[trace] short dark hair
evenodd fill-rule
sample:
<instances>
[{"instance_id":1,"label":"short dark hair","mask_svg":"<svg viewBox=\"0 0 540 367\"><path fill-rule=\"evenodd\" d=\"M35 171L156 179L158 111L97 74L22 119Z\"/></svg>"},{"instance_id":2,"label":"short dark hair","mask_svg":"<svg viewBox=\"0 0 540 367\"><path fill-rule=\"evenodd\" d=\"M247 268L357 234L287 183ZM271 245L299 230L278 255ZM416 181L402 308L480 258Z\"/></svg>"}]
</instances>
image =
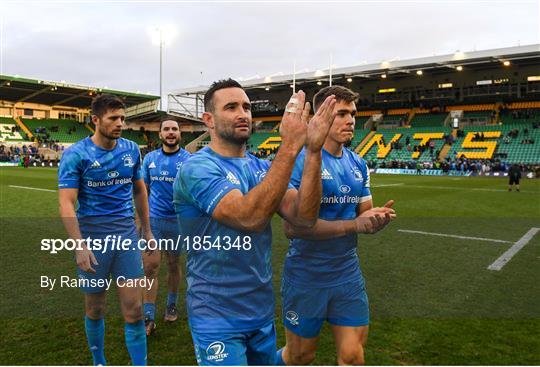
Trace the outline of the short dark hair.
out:
<instances>
[{"instance_id":1,"label":"short dark hair","mask_svg":"<svg viewBox=\"0 0 540 367\"><path fill-rule=\"evenodd\" d=\"M230 78L224 79L212 83L210 87L205 94L204 99L204 105L205 111L209 112L213 112L214 110L213 97L216 91L223 89L230 88L238 88L243 89L243 87L236 81Z\"/></svg>"},{"instance_id":2,"label":"short dark hair","mask_svg":"<svg viewBox=\"0 0 540 367\"><path fill-rule=\"evenodd\" d=\"M334 95L336 98L336 102L344 101L348 103L357 102L359 95L348 88L341 86L337 85L335 86L328 86L322 89L314 95L313 102L314 110L316 111L328 96Z\"/></svg>"},{"instance_id":3,"label":"short dark hair","mask_svg":"<svg viewBox=\"0 0 540 367\"><path fill-rule=\"evenodd\" d=\"M126 108L126 106L122 99L114 95L108 94L101 94L92 100L91 108L92 114L101 117L109 110L124 109Z\"/></svg>"},{"instance_id":4,"label":"short dark hair","mask_svg":"<svg viewBox=\"0 0 540 367\"><path fill-rule=\"evenodd\" d=\"M169 121L173 121L177 123L180 128L180 124L179 121L175 118L170 116L166 116L162 118L161 118L159 127L159 131L161 131L162 126L164 122Z\"/></svg>"}]
</instances>

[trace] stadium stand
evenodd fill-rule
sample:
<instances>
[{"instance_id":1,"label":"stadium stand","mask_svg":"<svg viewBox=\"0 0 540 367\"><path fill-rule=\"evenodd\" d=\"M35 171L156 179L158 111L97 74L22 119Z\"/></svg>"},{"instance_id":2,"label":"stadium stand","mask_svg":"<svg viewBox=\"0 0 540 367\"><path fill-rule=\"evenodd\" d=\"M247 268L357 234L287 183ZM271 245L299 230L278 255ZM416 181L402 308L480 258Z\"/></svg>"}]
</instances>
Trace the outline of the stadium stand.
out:
<instances>
[{"instance_id":1,"label":"stadium stand","mask_svg":"<svg viewBox=\"0 0 540 367\"><path fill-rule=\"evenodd\" d=\"M507 109L496 115L497 108L502 108L496 104L482 104L451 106L436 108L434 113L427 109L399 109L389 110L379 123L376 132L363 128L372 115L381 112L374 110L357 113L354 138L351 143L351 148L368 161L384 162L393 161L409 162L413 161L428 162L446 158L450 160L465 158L476 160L503 159L508 163L537 163L540 159L540 129L534 128L533 120L540 124L540 108L533 107L540 106L540 102L522 102L506 105ZM275 153L275 149L281 142L277 131L257 130L248 142L248 147L252 152L264 155ZM459 135L448 126L442 126L452 110L464 111ZM407 119L410 115L410 126L400 127ZM516 130L518 135L507 138L508 135L516 134ZM498 116L501 122L495 125ZM519 109L519 113L509 108ZM436 112L442 110L447 112Z\"/></svg>"},{"instance_id":2,"label":"stadium stand","mask_svg":"<svg viewBox=\"0 0 540 367\"><path fill-rule=\"evenodd\" d=\"M182 146L185 146L202 134L204 132L182 132L181 136L182 140ZM157 134L156 132L156 136L157 138Z\"/></svg>"},{"instance_id":3,"label":"stadium stand","mask_svg":"<svg viewBox=\"0 0 540 367\"><path fill-rule=\"evenodd\" d=\"M280 144L281 140L279 133L275 132L255 132L251 137L248 142L249 147L252 152L256 152L260 149L271 149Z\"/></svg>"},{"instance_id":4,"label":"stadium stand","mask_svg":"<svg viewBox=\"0 0 540 367\"><path fill-rule=\"evenodd\" d=\"M464 117L469 118L482 118L491 119L493 116L493 111L467 111L464 113Z\"/></svg>"},{"instance_id":5,"label":"stadium stand","mask_svg":"<svg viewBox=\"0 0 540 367\"><path fill-rule=\"evenodd\" d=\"M411 122L412 127L438 127L442 126L445 120L449 113L429 113L416 112Z\"/></svg>"},{"instance_id":6,"label":"stadium stand","mask_svg":"<svg viewBox=\"0 0 540 367\"><path fill-rule=\"evenodd\" d=\"M495 110L496 105L494 104L472 104L470 105L461 105L447 106L446 109L448 111L456 110L460 110L468 112L477 111L491 111Z\"/></svg>"},{"instance_id":7,"label":"stadium stand","mask_svg":"<svg viewBox=\"0 0 540 367\"><path fill-rule=\"evenodd\" d=\"M91 131L84 125L74 120L62 119L22 119L23 122L36 137L42 140L46 139L48 140L52 140L64 143L74 143L82 139L91 134Z\"/></svg>"},{"instance_id":8,"label":"stadium stand","mask_svg":"<svg viewBox=\"0 0 540 367\"><path fill-rule=\"evenodd\" d=\"M462 129L462 134L459 134L452 147L450 157L453 158L460 157L463 153L466 158L475 159L486 159L499 158L504 160L509 163L537 163L540 159L540 144L538 144L540 137L540 123L534 123L538 119L530 118L513 118L511 112L506 112L501 120L507 121L501 124L474 126L467 126ZM539 114L534 116L540 116L540 110Z\"/></svg>"},{"instance_id":9,"label":"stadium stand","mask_svg":"<svg viewBox=\"0 0 540 367\"><path fill-rule=\"evenodd\" d=\"M522 102L515 102L508 104L508 109L540 109L540 101L526 101Z\"/></svg>"},{"instance_id":10,"label":"stadium stand","mask_svg":"<svg viewBox=\"0 0 540 367\"><path fill-rule=\"evenodd\" d=\"M127 128L129 129L126 129L122 130L122 137L133 141L139 145L143 145L147 144L147 142L145 138L144 133L138 130L134 130Z\"/></svg>"},{"instance_id":11,"label":"stadium stand","mask_svg":"<svg viewBox=\"0 0 540 367\"><path fill-rule=\"evenodd\" d=\"M8 118L4 117L0 117L0 142L8 142L13 141L11 142L25 141L25 133L21 132L15 120Z\"/></svg>"},{"instance_id":12,"label":"stadium stand","mask_svg":"<svg viewBox=\"0 0 540 367\"><path fill-rule=\"evenodd\" d=\"M159 135L157 131L153 131L147 130L145 132L146 139L145 140L149 143L158 143L159 141Z\"/></svg>"},{"instance_id":13,"label":"stadium stand","mask_svg":"<svg viewBox=\"0 0 540 367\"><path fill-rule=\"evenodd\" d=\"M533 128L532 123L517 123L513 124L502 125L501 133L502 133L498 143L497 155L504 158L509 163L523 163L527 164L532 163L538 163L540 159L540 128Z\"/></svg>"},{"instance_id":14,"label":"stadium stand","mask_svg":"<svg viewBox=\"0 0 540 367\"><path fill-rule=\"evenodd\" d=\"M422 128L414 127L408 128L384 129L377 130L373 136L368 140L360 150L359 154L366 160L374 160L378 159L389 160L408 161L413 159L426 160L431 160L437 157L437 152L445 145L445 137L451 133L451 128L435 127L426 127ZM420 145L425 145L425 149L420 151L414 149L422 149Z\"/></svg>"},{"instance_id":15,"label":"stadium stand","mask_svg":"<svg viewBox=\"0 0 540 367\"><path fill-rule=\"evenodd\" d=\"M280 122L281 118L282 117L280 117L273 121L263 121L257 125L257 130L267 131L271 131L275 129L276 129Z\"/></svg>"},{"instance_id":16,"label":"stadium stand","mask_svg":"<svg viewBox=\"0 0 540 367\"><path fill-rule=\"evenodd\" d=\"M501 112L499 116L501 122L505 125L509 124L530 123L535 122L540 123L540 108L535 109L528 109L527 111L517 110L509 111L505 111Z\"/></svg>"},{"instance_id":17,"label":"stadium stand","mask_svg":"<svg viewBox=\"0 0 540 367\"><path fill-rule=\"evenodd\" d=\"M388 115L384 115L382 121L380 121L378 125L381 126L403 126L407 120L408 115L406 114L400 114L392 115L386 114Z\"/></svg>"}]
</instances>

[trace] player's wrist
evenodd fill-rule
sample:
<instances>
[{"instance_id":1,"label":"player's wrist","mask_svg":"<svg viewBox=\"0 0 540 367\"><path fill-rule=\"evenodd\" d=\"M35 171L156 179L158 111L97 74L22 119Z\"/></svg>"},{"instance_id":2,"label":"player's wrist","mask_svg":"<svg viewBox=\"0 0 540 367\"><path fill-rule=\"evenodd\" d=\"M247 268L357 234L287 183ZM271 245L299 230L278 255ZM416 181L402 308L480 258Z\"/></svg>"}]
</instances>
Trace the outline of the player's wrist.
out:
<instances>
[{"instance_id":1,"label":"player's wrist","mask_svg":"<svg viewBox=\"0 0 540 367\"><path fill-rule=\"evenodd\" d=\"M322 145L316 144L308 144L310 143L306 144L306 153L313 154L320 156L322 151Z\"/></svg>"},{"instance_id":2,"label":"player's wrist","mask_svg":"<svg viewBox=\"0 0 540 367\"><path fill-rule=\"evenodd\" d=\"M153 237L153 234L150 228L142 228L141 233L142 231L142 233L145 238L152 237Z\"/></svg>"},{"instance_id":3,"label":"player's wrist","mask_svg":"<svg viewBox=\"0 0 540 367\"><path fill-rule=\"evenodd\" d=\"M76 252L74 253L83 253L91 250L88 242L88 240L82 239L80 246L75 247L74 251Z\"/></svg>"},{"instance_id":4,"label":"player's wrist","mask_svg":"<svg viewBox=\"0 0 540 367\"><path fill-rule=\"evenodd\" d=\"M296 156L302 148L299 143L293 141L287 140L288 141L283 141L278 152L282 154Z\"/></svg>"},{"instance_id":5,"label":"player's wrist","mask_svg":"<svg viewBox=\"0 0 540 367\"><path fill-rule=\"evenodd\" d=\"M347 235L357 233L359 232L358 229L359 226L355 220L343 220L342 223L342 229L345 235Z\"/></svg>"}]
</instances>

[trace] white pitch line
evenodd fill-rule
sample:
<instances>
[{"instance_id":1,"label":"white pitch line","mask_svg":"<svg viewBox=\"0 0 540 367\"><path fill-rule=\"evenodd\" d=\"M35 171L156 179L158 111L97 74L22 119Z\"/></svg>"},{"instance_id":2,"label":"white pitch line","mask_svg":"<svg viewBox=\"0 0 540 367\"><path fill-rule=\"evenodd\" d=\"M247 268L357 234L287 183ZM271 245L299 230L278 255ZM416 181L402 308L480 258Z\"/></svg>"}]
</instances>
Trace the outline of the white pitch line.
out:
<instances>
[{"instance_id":1,"label":"white pitch line","mask_svg":"<svg viewBox=\"0 0 540 367\"><path fill-rule=\"evenodd\" d=\"M47 189L31 187L22 186L12 185L8 185L9 187L16 188L32 190L40 191L51 192L56 192L56 190Z\"/></svg>"},{"instance_id":2,"label":"white pitch line","mask_svg":"<svg viewBox=\"0 0 540 367\"><path fill-rule=\"evenodd\" d=\"M413 188L432 189L430 188L437 189L458 190L465 190L478 191L499 192L506 192L509 190L501 189L480 188L458 187L437 186L419 185L407 185L407 188L411 187ZM527 191L525 192L529 192L531 191Z\"/></svg>"},{"instance_id":3,"label":"white pitch line","mask_svg":"<svg viewBox=\"0 0 540 367\"><path fill-rule=\"evenodd\" d=\"M412 233L419 234L429 235L443 237L448 237L467 240L473 240L484 241L502 243L514 243L510 241L509 241L494 239L477 237L463 236L447 234L440 233L436 233L420 231L412 230L398 229L398 232Z\"/></svg>"},{"instance_id":4,"label":"white pitch line","mask_svg":"<svg viewBox=\"0 0 540 367\"><path fill-rule=\"evenodd\" d=\"M480 188L458 187L459 186L454 187L446 186L438 186L432 185L434 186L422 185L407 185L403 187L406 188L410 188L429 189L433 189L456 190L460 190L477 191L500 192L508 192L508 190L506 189L500 189ZM536 193L536 191L523 191L522 189L521 193ZM402 185L394 185L397 186L401 186L405 184L400 184Z\"/></svg>"},{"instance_id":5,"label":"white pitch line","mask_svg":"<svg viewBox=\"0 0 540 367\"><path fill-rule=\"evenodd\" d=\"M377 187L382 187L397 186L401 186L405 184L403 183L396 183L392 184L388 184L374 185L370 187L372 187L379 188Z\"/></svg>"},{"instance_id":6,"label":"white pitch line","mask_svg":"<svg viewBox=\"0 0 540 367\"><path fill-rule=\"evenodd\" d=\"M525 246L534 236L536 234L540 231L540 228L533 227L511 247L505 252L494 262L487 268L490 270L500 271L512 258L515 254Z\"/></svg>"}]
</instances>

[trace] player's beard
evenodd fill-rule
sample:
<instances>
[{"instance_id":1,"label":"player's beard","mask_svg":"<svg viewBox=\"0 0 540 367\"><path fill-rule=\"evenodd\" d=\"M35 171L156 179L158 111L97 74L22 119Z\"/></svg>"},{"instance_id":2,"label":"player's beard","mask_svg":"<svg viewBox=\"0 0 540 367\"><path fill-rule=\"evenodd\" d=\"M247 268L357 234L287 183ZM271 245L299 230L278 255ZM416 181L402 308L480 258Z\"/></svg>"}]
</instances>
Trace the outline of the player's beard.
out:
<instances>
[{"instance_id":1,"label":"player's beard","mask_svg":"<svg viewBox=\"0 0 540 367\"><path fill-rule=\"evenodd\" d=\"M176 138L174 143L168 143L166 139L162 139L162 143L163 145L168 147L169 148L173 148L179 145L181 140L180 138Z\"/></svg>"},{"instance_id":2,"label":"player's beard","mask_svg":"<svg viewBox=\"0 0 540 367\"><path fill-rule=\"evenodd\" d=\"M249 124L250 133L246 135L240 135L235 133L235 128L233 125L223 124L218 128L218 126L216 123L216 133L220 138L224 140L228 143L232 145L244 145L248 141L251 136L251 124Z\"/></svg>"},{"instance_id":3,"label":"player's beard","mask_svg":"<svg viewBox=\"0 0 540 367\"><path fill-rule=\"evenodd\" d=\"M100 134L106 138L112 140L116 140L120 138L121 136L121 131L120 134L118 136L114 135L113 135L112 131L110 134L104 127L103 129L100 125L99 130Z\"/></svg>"}]
</instances>

